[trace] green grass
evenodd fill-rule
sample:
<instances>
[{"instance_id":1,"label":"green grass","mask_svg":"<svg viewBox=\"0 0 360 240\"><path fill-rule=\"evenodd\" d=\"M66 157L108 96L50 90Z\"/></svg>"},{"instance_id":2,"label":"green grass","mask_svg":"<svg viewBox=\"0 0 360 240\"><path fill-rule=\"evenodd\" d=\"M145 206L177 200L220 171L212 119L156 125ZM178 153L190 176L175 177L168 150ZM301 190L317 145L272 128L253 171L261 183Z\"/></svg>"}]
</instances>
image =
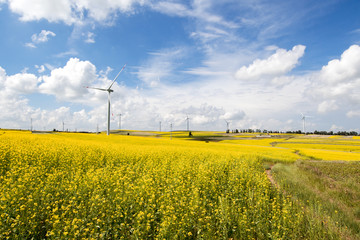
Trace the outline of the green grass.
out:
<instances>
[{"instance_id":1,"label":"green grass","mask_svg":"<svg viewBox=\"0 0 360 240\"><path fill-rule=\"evenodd\" d=\"M284 192L292 196L302 203L314 220L322 221L321 223L328 226L333 232L337 232L343 239L360 239L360 162L336 162L314 161L299 161L294 164L276 164L272 169L272 174Z\"/></svg>"}]
</instances>

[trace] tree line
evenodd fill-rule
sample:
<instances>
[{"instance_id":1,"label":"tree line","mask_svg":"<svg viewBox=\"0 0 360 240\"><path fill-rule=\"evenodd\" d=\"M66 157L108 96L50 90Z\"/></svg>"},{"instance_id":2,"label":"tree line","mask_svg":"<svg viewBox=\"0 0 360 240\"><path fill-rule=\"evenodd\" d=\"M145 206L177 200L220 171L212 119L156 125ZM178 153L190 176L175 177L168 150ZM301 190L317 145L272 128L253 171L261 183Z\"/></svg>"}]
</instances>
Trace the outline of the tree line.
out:
<instances>
[{"instance_id":1,"label":"tree line","mask_svg":"<svg viewBox=\"0 0 360 240\"><path fill-rule=\"evenodd\" d=\"M304 132L300 130L294 131L284 131L286 132L280 131L275 131L269 130L263 129L265 130L255 129L238 129L232 130L228 129L227 131L226 129L226 133L261 133L268 134L272 133L295 134L304 134ZM320 131L316 130L312 132L306 132L305 134L325 135L334 135L353 136L359 136L359 133L355 131L336 131L338 132L330 131Z\"/></svg>"}]
</instances>

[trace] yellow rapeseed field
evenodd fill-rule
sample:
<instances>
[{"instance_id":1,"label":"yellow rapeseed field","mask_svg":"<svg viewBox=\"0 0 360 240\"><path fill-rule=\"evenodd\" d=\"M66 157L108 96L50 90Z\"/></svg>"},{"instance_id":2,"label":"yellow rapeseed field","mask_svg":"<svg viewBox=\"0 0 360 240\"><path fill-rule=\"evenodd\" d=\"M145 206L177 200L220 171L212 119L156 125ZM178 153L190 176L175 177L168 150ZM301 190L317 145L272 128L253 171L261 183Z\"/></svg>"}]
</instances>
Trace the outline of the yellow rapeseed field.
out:
<instances>
[{"instance_id":1,"label":"yellow rapeseed field","mask_svg":"<svg viewBox=\"0 0 360 240\"><path fill-rule=\"evenodd\" d=\"M309 224L304 211L290 196L286 197L270 184L262 165L263 161L294 161L299 157L292 149L227 143L211 143L173 139L137 137L129 136L61 133L53 134L33 134L29 132L9 131L1 131L0 136L0 239L196 239L296 239L309 238L314 223Z\"/></svg>"}]
</instances>

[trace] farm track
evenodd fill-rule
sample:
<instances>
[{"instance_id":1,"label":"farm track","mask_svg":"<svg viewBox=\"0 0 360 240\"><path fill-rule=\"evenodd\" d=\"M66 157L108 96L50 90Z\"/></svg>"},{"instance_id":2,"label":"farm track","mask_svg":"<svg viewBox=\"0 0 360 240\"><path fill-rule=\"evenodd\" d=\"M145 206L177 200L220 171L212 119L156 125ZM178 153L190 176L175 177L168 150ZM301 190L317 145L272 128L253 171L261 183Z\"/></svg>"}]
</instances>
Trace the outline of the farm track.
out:
<instances>
[{"instance_id":1,"label":"farm track","mask_svg":"<svg viewBox=\"0 0 360 240\"><path fill-rule=\"evenodd\" d=\"M271 164L270 169L265 170L267 177L273 186L277 188L278 189L280 189L280 187L278 183L276 182L271 173L272 169L274 165L272 165Z\"/></svg>"}]
</instances>

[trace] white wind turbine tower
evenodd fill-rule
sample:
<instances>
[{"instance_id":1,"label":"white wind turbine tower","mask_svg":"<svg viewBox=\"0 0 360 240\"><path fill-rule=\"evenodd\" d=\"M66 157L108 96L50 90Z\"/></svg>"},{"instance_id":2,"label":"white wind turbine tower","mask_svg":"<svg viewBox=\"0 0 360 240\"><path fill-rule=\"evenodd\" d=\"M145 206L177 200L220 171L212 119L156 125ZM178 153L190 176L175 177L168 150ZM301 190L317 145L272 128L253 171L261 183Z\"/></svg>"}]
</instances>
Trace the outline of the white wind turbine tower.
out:
<instances>
[{"instance_id":1,"label":"white wind turbine tower","mask_svg":"<svg viewBox=\"0 0 360 240\"><path fill-rule=\"evenodd\" d=\"M99 88L89 87L85 87L87 88L103 91L107 91L108 93L108 105L107 122L107 135L111 134L110 133L110 93L114 91L111 88L122 71L123 71L124 67L125 69L126 63L114 79L111 84L107 89Z\"/></svg>"},{"instance_id":2,"label":"white wind turbine tower","mask_svg":"<svg viewBox=\"0 0 360 240\"><path fill-rule=\"evenodd\" d=\"M187 130L189 133L189 123L190 117L189 119L188 114L186 118L187 124Z\"/></svg>"}]
</instances>

